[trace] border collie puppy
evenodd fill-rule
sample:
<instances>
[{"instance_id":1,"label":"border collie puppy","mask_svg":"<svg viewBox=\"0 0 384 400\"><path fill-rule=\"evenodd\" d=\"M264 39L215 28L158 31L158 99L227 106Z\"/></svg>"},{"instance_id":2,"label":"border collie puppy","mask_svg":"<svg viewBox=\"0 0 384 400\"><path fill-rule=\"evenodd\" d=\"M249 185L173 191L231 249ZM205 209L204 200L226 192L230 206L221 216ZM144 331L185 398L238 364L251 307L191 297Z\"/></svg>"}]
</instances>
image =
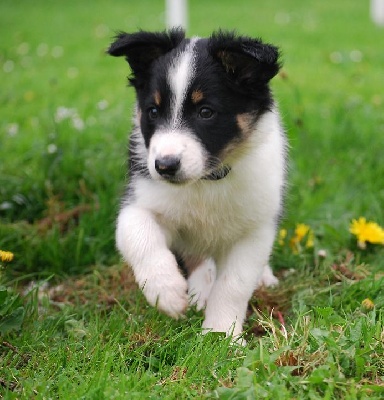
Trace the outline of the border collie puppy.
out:
<instances>
[{"instance_id":1,"label":"border collie puppy","mask_svg":"<svg viewBox=\"0 0 384 400\"><path fill-rule=\"evenodd\" d=\"M153 33L142 31L132 34L120 33L107 51L111 56L124 56L132 71L129 81L136 91L137 102L129 150L129 184L118 215L116 234L117 246L126 261L132 268L137 282L149 303L175 319L182 316L190 303L206 311L202 330L224 332L235 337L241 334L248 303L255 289L261 284L272 285L278 283L268 264L281 209L285 172L285 140L278 113L269 88L269 82L279 71L278 49L261 41L229 32L218 31L208 38L186 38L181 28L164 32Z\"/></svg>"}]
</instances>

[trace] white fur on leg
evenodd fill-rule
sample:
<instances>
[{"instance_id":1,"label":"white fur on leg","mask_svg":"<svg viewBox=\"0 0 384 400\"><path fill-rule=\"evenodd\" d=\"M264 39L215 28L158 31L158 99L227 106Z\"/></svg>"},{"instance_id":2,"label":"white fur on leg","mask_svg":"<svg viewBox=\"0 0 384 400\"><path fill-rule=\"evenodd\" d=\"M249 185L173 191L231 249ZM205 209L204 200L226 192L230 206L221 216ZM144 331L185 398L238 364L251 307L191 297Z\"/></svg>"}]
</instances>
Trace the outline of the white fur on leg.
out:
<instances>
[{"instance_id":1,"label":"white fur on leg","mask_svg":"<svg viewBox=\"0 0 384 400\"><path fill-rule=\"evenodd\" d=\"M268 263L264 268L259 286L261 286L263 285L267 287L272 287L278 285L279 281L277 277L273 274L271 267L270 267Z\"/></svg>"},{"instance_id":2,"label":"white fur on leg","mask_svg":"<svg viewBox=\"0 0 384 400\"><path fill-rule=\"evenodd\" d=\"M188 278L188 295L190 300L190 304L196 306L197 310L201 310L205 307L210 293L213 285L216 278L216 267L214 261L211 259L207 259L196 268Z\"/></svg>"},{"instance_id":3,"label":"white fur on leg","mask_svg":"<svg viewBox=\"0 0 384 400\"><path fill-rule=\"evenodd\" d=\"M124 258L132 266L136 281L144 293L148 301L153 306L157 306L161 311L176 319L183 314L188 305L187 288L187 282L179 271L177 261L167 245L167 233L158 223L150 211L133 206L125 206L120 212L117 223L116 239L117 245Z\"/></svg>"},{"instance_id":4,"label":"white fur on leg","mask_svg":"<svg viewBox=\"0 0 384 400\"><path fill-rule=\"evenodd\" d=\"M203 323L203 329L207 331L214 331L225 332L235 338L241 334L249 299L250 299L255 289L259 284L263 273L264 266L268 259L273 242L274 236L274 227L270 228L266 227L262 231L256 232L251 236L236 244L231 250L228 255L217 263L217 271L218 275L210 294L205 312L205 319Z\"/></svg>"}]
</instances>

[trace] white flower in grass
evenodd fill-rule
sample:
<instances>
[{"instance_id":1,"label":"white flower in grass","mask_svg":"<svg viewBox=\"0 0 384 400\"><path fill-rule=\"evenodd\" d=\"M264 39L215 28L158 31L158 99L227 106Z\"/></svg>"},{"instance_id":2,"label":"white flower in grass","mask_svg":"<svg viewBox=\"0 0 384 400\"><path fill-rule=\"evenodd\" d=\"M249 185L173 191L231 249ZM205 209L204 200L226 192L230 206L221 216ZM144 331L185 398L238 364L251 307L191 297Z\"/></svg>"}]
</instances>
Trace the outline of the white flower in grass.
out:
<instances>
[{"instance_id":1,"label":"white flower in grass","mask_svg":"<svg viewBox=\"0 0 384 400\"><path fill-rule=\"evenodd\" d=\"M77 114L76 110L72 108L68 108L63 106L59 106L56 111L54 119L58 123L66 119L69 119L73 117Z\"/></svg>"},{"instance_id":2,"label":"white flower in grass","mask_svg":"<svg viewBox=\"0 0 384 400\"><path fill-rule=\"evenodd\" d=\"M10 202L6 201L1 203L0 204L0 210L9 210L13 208L13 204Z\"/></svg>"},{"instance_id":3,"label":"white flower in grass","mask_svg":"<svg viewBox=\"0 0 384 400\"><path fill-rule=\"evenodd\" d=\"M11 123L6 126L6 131L9 136L13 136L17 135L18 131L19 131L19 127L18 123Z\"/></svg>"},{"instance_id":4,"label":"white flower in grass","mask_svg":"<svg viewBox=\"0 0 384 400\"><path fill-rule=\"evenodd\" d=\"M62 106L61 106L57 108L54 119L56 123L59 123L64 120L71 120L72 124L72 125L76 130L81 131L85 128L85 124L83 120L78 114L77 110L74 108L69 108Z\"/></svg>"},{"instance_id":5,"label":"white flower in grass","mask_svg":"<svg viewBox=\"0 0 384 400\"><path fill-rule=\"evenodd\" d=\"M9 73L13 71L14 69L15 64L13 60L6 60L3 65L3 70L5 73Z\"/></svg>"},{"instance_id":6,"label":"white flower in grass","mask_svg":"<svg viewBox=\"0 0 384 400\"><path fill-rule=\"evenodd\" d=\"M54 46L52 49L51 53L52 57L57 58L59 58L63 56L64 52L64 50L62 46Z\"/></svg>"},{"instance_id":7,"label":"white flower in grass","mask_svg":"<svg viewBox=\"0 0 384 400\"><path fill-rule=\"evenodd\" d=\"M81 131L85 128L85 124L83 120L77 115L76 115L72 118L72 122L73 126L76 130Z\"/></svg>"},{"instance_id":8,"label":"white flower in grass","mask_svg":"<svg viewBox=\"0 0 384 400\"><path fill-rule=\"evenodd\" d=\"M39 57L43 57L47 55L49 50L49 48L47 44L45 43L40 43L37 48L36 52Z\"/></svg>"},{"instance_id":9,"label":"white flower in grass","mask_svg":"<svg viewBox=\"0 0 384 400\"><path fill-rule=\"evenodd\" d=\"M103 99L104 100L100 100L97 104L97 108L100 110L105 110L108 106L109 104L107 100Z\"/></svg>"},{"instance_id":10,"label":"white flower in grass","mask_svg":"<svg viewBox=\"0 0 384 400\"><path fill-rule=\"evenodd\" d=\"M362 61L363 57L363 55L361 51L359 50L352 50L349 55L352 62L358 63Z\"/></svg>"},{"instance_id":11,"label":"white flower in grass","mask_svg":"<svg viewBox=\"0 0 384 400\"><path fill-rule=\"evenodd\" d=\"M327 257L327 251L324 249L319 249L318 252L318 256L319 258L323 258L323 259Z\"/></svg>"},{"instance_id":12,"label":"white flower in grass","mask_svg":"<svg viewBox=\"0 0 384 400\"><path fill-rule=\"evenodd\" d=\"M56 153L58 149L56 144L52 143L50 143L47 147L47 153L50 154L54 154Z\"/></svg>"},{"instance_id":13,"label":"white flower in grass","mask_svg":"<svg viewBox=\"0 0 384 400\"><path fill-rule=\"evenodd\" d=\"M27 54L29 54L28 53L30 49L30 45L28 43L24 42L20 44L19 45L17 48L17 52L18 54L23 56Z\"/></svg>"}]
</instances>

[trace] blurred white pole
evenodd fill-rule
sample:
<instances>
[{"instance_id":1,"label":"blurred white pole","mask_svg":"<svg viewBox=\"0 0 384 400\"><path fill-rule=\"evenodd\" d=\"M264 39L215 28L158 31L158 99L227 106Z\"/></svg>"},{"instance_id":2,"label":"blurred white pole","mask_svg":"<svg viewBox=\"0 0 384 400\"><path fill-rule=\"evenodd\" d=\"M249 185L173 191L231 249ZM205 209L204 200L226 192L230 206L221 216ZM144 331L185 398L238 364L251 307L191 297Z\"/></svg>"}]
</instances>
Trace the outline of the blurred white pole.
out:
<instances>
[{"instance_id":1,"label":"blurred white pole","mask_svg":"<svg viewBox=\"0 0 384 400\"><path fill-rule=\"evenodd\" d=\"M384 0L371 0L370 11L372 20L378 25L384 26Z\"/></svg>"},{"instance_id":2,"label":"blurred white pole","mask_svg":"<svg viewBox=\"0 0 384 400\"><path fill-rule=\"evenodd\" d=\"M166 22L167 28L177 27L180 26L187 30L187 0L166 0Z\"/></svg>"}]
</instances>

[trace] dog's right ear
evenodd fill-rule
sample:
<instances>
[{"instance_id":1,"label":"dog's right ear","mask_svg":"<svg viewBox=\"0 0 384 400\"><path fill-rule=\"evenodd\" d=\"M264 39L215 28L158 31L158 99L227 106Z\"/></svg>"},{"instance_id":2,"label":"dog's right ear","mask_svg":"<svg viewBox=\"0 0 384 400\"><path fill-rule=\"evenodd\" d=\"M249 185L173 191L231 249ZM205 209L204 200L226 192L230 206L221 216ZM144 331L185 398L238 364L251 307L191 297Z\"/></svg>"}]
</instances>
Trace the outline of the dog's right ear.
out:
<instances>
[{"instance_id":1,"label":"dog's right ear","mask_svg":"<svg viewBox=\"0 0 384 400\"><path fill-rule=\"evenodd\" d=\"M147 76L150 67L154 60L170 51L179 45L185 37L185 32L180 28L174 28L170 30L162 32L150 32L140 31L136 33L130 34L121 31L116 37L114 42L110 46L107 53L113 56L124 56L131 68L133 75L129 80L132 85L137 87L139 81Z\"/></svg>"}]
</instances>

